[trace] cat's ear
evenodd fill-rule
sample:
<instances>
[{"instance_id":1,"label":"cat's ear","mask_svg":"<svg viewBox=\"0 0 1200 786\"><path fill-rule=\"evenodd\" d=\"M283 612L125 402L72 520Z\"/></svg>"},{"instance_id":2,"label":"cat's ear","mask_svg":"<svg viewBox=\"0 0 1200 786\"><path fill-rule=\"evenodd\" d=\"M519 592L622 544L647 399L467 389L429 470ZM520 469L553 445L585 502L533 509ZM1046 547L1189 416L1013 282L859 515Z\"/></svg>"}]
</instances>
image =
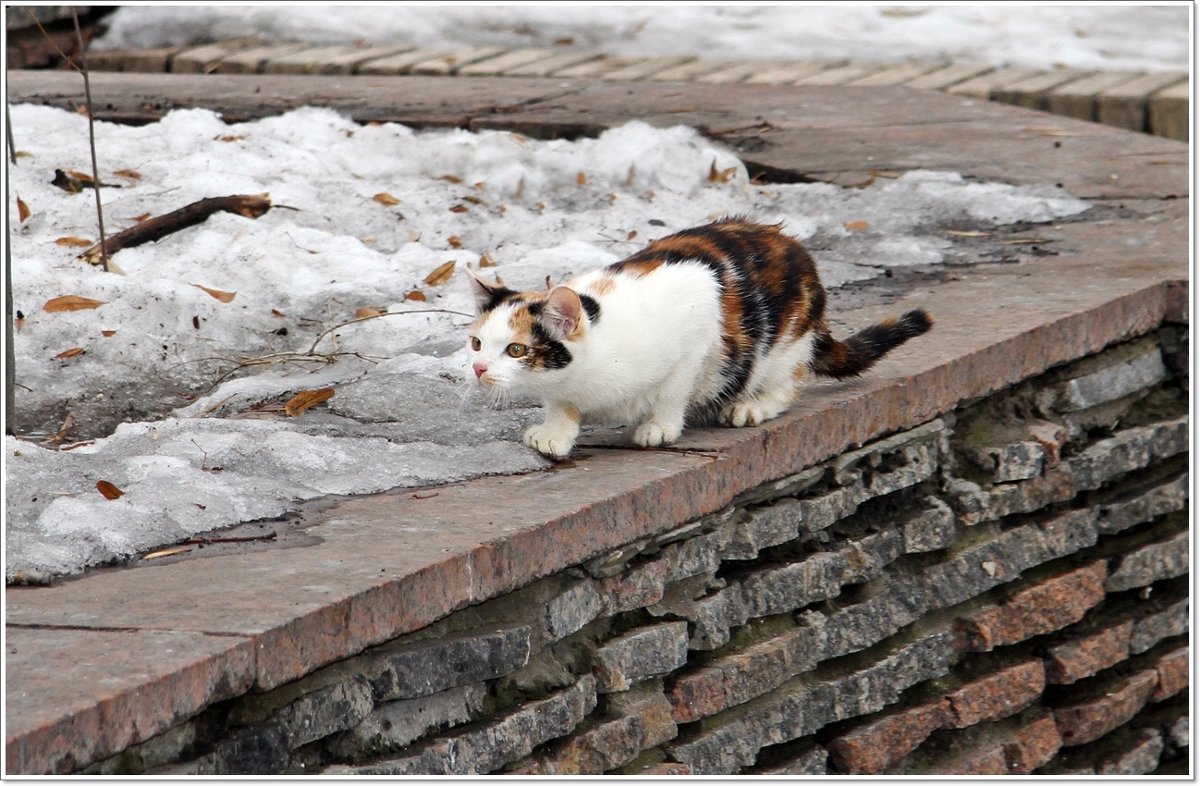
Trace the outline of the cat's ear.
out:
<instances>
[{"instance_id":1,"label":"cat's ear","mask_svg":"<svg viewBox=\"0 0 1200 786\"><path fill-rule=\"evenodd\" d=\"M484 281L470 268L466 268L470 282L476 305L477 313L482 314L492 309L508 295L513 293L508 289L497 279L497 284L490 284Z\"/></svg>"},{"instance_id":2,"label":"cat's ear","mask_svg":"<svg viewBox=\"0 0 1200 786\"><path fill-rule=\"evenodd\" d=\"M583 317L583 306L579 295L567 286L557 286L552 289L542 310L542 322L555 340L562 341L571 337L576 331Z\"/></svg>"}]
</instances>

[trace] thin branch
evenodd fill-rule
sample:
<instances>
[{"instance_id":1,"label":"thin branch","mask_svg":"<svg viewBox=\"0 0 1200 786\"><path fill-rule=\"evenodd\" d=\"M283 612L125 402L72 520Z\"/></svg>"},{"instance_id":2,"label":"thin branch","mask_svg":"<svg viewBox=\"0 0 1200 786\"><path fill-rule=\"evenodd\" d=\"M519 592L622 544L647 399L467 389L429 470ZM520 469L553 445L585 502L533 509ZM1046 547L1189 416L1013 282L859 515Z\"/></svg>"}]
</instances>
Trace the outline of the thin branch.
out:
<instances>
[{"instance_id":1,"label":"thin branch","mask_svg":"<svg viewBox=\"0 0 1200 786\"><path fill-rule=\"evenodd\" d=\"M470 318L475 315L453 310L436 309L417 309L405 311L387 312L354 319L335 325L320 333L309 349L307 355L314 355L316 348L325 337L334 331L346 326L382 317L423 313L445 313Z\"/></svg>"},{"instance_id":2,"label":"thin branch","mask_svg":"<svg viewBox=\"0 0 1200 786\"><path fill-rule=\"evenodd\" d=\"M6 140L10 161L14 166L18 164L18 159L16 153L15 144L11 121L11 107L6 103L5 119L6 123Z\"/></svg>"}]
</instances>

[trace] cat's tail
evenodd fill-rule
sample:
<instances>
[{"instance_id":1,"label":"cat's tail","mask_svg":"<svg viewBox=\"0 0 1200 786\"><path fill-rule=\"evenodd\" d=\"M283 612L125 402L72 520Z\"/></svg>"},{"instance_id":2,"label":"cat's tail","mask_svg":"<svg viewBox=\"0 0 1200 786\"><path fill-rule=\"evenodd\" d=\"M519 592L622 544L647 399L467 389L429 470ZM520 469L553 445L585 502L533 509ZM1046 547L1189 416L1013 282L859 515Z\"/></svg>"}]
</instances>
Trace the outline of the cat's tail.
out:
<instances>
[{"instance_id":1,"label":"cat's tail","mask_svg":"<svg viewBox=\"0 0 1200 786\"><path fill-rule=\"evenodd\" d=\"M932 318L924 309L910 311L897 318L892 318L871 326L853 335L844 341L835 340L823 326L817 330L814 346L814 354L808 365L814 373L839 379L856 376L867 370L889 351L910 339L927 332L933 324Z\"/></svg>"}]
</instances>

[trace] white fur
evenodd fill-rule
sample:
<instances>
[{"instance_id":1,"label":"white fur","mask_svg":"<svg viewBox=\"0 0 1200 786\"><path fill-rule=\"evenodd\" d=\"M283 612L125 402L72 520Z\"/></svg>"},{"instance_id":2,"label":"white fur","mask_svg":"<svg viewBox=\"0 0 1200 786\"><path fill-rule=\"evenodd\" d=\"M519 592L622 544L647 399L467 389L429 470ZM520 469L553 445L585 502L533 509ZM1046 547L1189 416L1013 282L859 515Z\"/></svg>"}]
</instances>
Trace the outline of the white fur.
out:
<instances>
[{"instance_id":1,"label":"white fur","mask_svg":"<svg viewBox=\"0 0 1200 786\"><path fill-rule=\"evenodd\" d=\"M516 305L499 306L488 314L474 334L481 342L481 350L469 352L468 365L479 361L489 367L480 379L481 385L542 398L547 409L545 422L526 431L525 443L552 457L565 457L573 446L581 419L634 424L633 441L642 446L668 445L680 437L688 404L711 402L721 390L721 320L720 289L713 271L698 262L668 263L641 277L602 271L586 274L567 284L578 293L590 295L600 304L600 319L575 339L563 342L574 358L565 368L533 372L504 352L513 340L508 322ZM779 415L791 402L795 385L794 370L813 355L810 334L797 341L781 341L756 364L744 393L724 410L722 420L731 426L754 425ZM608 292L597 291L604 278L613 282Z\"/></svg>"}]
</instances>

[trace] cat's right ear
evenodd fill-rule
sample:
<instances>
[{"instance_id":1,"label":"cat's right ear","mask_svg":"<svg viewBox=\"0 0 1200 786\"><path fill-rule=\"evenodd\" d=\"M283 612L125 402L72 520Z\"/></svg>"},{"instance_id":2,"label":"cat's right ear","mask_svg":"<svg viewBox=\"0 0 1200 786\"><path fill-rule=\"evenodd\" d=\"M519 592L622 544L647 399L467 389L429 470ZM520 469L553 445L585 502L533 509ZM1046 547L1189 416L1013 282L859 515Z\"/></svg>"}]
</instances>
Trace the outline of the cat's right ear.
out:
<instances>
[{"instance_id":1,"label":"cat's right ear","mask_svg":"<svg viewBox=\"0 0 1200 786\"><path fill-rule=\"evenodd\" d=\"M466 268L474 297L478 314L483 314L493 309L501 301L513 292L500 283L490 284L484 281L470 268Z\"/></svg>"}]
</instances>

